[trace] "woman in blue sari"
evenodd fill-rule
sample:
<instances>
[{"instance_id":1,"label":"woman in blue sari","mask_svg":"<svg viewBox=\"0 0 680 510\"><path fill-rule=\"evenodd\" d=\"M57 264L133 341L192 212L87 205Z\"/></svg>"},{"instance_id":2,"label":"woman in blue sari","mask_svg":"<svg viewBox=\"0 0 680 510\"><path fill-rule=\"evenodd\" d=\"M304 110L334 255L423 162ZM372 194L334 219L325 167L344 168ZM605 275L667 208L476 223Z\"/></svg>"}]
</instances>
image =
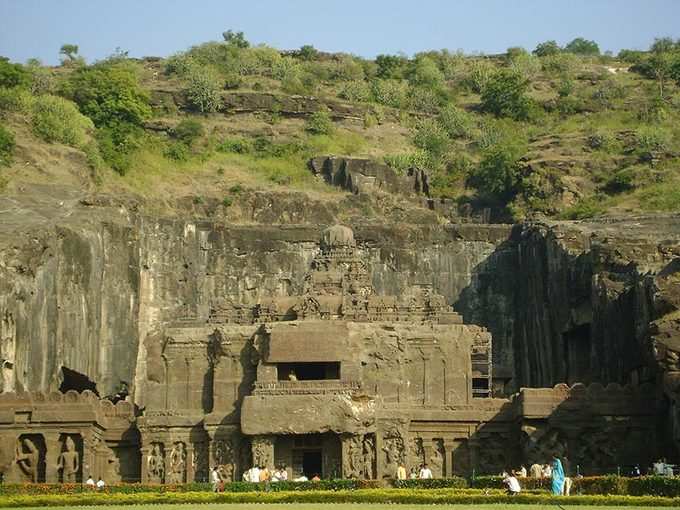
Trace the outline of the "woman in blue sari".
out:
<instances>
[{"instance_id":1,"label":"woman in blue sari","mask_svg":"<svg viewBox=\"0 0 680 510\"><path fill-rule=\"evenodd\" d=\"M552 495L561 495L563 491L564 481L565 483L565 477L563 467L561 462L557 455L553 455L552 470Z\"/></svg>"}]
</instances>

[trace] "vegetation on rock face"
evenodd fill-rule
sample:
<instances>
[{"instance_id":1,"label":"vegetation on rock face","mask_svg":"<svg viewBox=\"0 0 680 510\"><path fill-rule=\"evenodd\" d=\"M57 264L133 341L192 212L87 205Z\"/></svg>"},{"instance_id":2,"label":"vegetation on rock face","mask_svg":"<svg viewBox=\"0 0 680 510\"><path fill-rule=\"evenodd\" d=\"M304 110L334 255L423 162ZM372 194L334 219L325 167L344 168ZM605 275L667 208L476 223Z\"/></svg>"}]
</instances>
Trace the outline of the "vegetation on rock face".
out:
<instances>
[{"instance_id":1,"label":"vegetation on rock face","mask_svg":"<svg viewBox=\"0 0 680 510\"><path fill-rule=\"evenodd\" d=\"M72 43L61 47L64 64L55 70L33 60L24 66L0 58L0 114L21 147L26 130L14 129L24 121L38 139L83 149L92 167L109 167L121 174L133 171L137 180L152 166L157 175L183 169L218 166L265 184L318 189L319 183L307 171L304 159L334 151L382 160L402 172L416 165L430 173L430 193L476 207L494 207L505 220L537 213L566 218L582 218L614 210L680 210L676 191L680 186L680 43L668 38L657 39L648 51L622 50L618 56L602 55L596 42L579 37L563 45L548 39L530 52L516 46L497 56L472 56L446 51L427 51L410 57L384 54L370 60L346 54L326 54L309 45L288 52L250 43L242 32L226 30L222 41L201 44L165 59L133 60L121 51L103 61L86 66ZM246 98L246 107L234 106L235 97Z\"/></svg>"},{"instance_id":2,"label":"vegetation on rock face","mask_svg":"<svg viewBox=\"0 0 680 510\"><path fill-rule=\"evenodd\" d=\"M11 164L15 147L15 139L13 133L6 128L0 124L0 166L7 166Z\"/></svg>"}]
</instances>

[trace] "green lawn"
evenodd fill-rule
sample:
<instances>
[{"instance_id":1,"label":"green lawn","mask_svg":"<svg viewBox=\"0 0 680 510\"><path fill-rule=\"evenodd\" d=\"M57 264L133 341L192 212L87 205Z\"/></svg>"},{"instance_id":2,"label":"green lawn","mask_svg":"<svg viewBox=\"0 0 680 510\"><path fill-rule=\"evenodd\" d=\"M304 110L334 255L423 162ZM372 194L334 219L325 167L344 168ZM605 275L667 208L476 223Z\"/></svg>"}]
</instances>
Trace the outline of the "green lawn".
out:
<instances>
[{"instance_id":1,"label":"green lawn","mask_svg":"<svg viewBox=\"0 0 680 510\"><path fill-rule=\"evenodd\" d=\"M650 507L622 506L596 506L548 505L521 505L507 504L469 505L451 505L369 504L314 504L210 504L198 505L192 504L111 506L97 507L103 510L133 510L137 509L156 510L185 510L199 508L203 510L315 510L323 507L329 510L381 510L385 509L410 510L433 510L433 508L461 510L467 509L478 510L556 510L560 508L573 510L578 508L590 510L649 510ZM50 510L78 509L95 508L80 506L78 507L50 507ZM44 507L24 507L24 510L44 510ZM664 507L668 508L680 508L680 507Z\"/></svg>"}]
</instances>

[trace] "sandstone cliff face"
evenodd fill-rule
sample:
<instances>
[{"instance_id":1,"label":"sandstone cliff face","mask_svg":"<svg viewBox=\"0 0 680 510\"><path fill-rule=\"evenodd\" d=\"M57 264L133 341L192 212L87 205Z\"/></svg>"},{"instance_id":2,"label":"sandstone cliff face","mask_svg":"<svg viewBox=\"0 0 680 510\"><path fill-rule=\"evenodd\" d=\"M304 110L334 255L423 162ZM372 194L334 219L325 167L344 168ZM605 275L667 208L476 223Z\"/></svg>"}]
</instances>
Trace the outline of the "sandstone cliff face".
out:
<instances>
[{"instance_id":1,"label":"sandstone cliff face","mask_svg":"<svg viewBox=\"0 0 680 510\"><path fill-rule=\"evenodd\" d=\"M495 378L506 383L505 392L515 391L522 386L536 387L549 386L562 382L638 383L655 380L654 342L650 335L650 324L658 315L657 306L669 293L668 285L660 285L658 276L680 254L680 230L675 217L635 218L624 221L516 225L508 238L487 258L473 275L471 286L461 294L457 307L467 321L486 325L493 334Z\"/></svg>"},{"instance_id":2,"label":"sandstone cliff face","mask_svg":"<svg viewBox=\"0 0 680 510\"><path fill-rule=\"evenodd\" d=\"M678 218L544 225L442 225L426 214L380 224L339 217L339 211L313 203L299 204L301 216L298 224L288 224L284 209L251 200L250 225L235 226L222 219L182 220L139 213L132 207L121 203L71 201L11 210L0 236L0 356L3 360L2 389L54 390L64 383L62 366L89 377L102 395L114 393L122 380L132 386L147 374L147 353L161 337L156 334L163 325L180 317L205 316L212 301L226 298L241 303L253 303L266 296L289 296L300 292L323 227L338 220L352 224L360 249L370 264L377 293L397 295L416 283L431 283L468 322L488 327L493 335L494 374L499 392L509 393L523 386L549 386L561 382L637 382L654 380L658 357L676 356L677 328L673 261L680 257ZM677 363L666 362L663 369L676 372ZM144 406L144 394L134 394L137 402ZM322 213L313 224L317 207Z\"/></svg>"},{"instance_id":3,"label":"sandstone cliff face","mask_svg":"<svg viewBox=\"0 0 680 510\"><path fill-rule=\"evenodd\" d=\"M62 366L90 378L103 396L114 393L122 381L135 388L135 381L146 374L147 351L159 328L180 317L205 316L212 301L228 299L241 303L253 303L265 297L294 295L302 291L303 279L318 248L318 239L325 225L270 225L230 226L218 221L183 221L142 216L124 208L83 206L76 203L64 217L47 218L5 231L1 240L0 289L0 355L3 359L3 390L54 390L65 384ZM468 285L475 270L509 234L505 226L374 225L355 225L360 248L370 262L376 292L398 295L414 283L429 283L452 304ZM136 395L137 402L143 405L143 395Z\"/></svg>"}]
</instances>

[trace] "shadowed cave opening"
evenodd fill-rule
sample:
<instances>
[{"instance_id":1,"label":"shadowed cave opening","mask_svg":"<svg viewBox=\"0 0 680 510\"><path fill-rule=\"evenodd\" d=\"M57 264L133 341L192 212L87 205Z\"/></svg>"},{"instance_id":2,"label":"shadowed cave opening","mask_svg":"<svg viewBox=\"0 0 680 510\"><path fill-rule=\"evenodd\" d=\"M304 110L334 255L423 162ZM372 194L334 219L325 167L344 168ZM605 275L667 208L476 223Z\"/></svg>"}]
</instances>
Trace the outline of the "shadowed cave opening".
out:
<instances>
[{"instance_id":1,"label":"shadowed cave opening","mask_svg":"<svg viewBox=\"0 0 680 510\"><path fill-rule=\"evenodd\" d=\"M340 379L340 362L300 362L298 363L281 363L277 364L277 378L279 381L288 380L336 380Z\"/></svg>"},{"instance_id":2,"label":"shadowed cave opening","mask_svg":"<svg viewBox=\"0 0 680 510\"><path fill-rule=\"evenodd\" d=\"M85 375L62 365L62 382L59 388L60 392L64 393L70 390L74 390L78 392L89 390L93 392L99 396L95 383Z\"/></svg>"}]
</instances>

